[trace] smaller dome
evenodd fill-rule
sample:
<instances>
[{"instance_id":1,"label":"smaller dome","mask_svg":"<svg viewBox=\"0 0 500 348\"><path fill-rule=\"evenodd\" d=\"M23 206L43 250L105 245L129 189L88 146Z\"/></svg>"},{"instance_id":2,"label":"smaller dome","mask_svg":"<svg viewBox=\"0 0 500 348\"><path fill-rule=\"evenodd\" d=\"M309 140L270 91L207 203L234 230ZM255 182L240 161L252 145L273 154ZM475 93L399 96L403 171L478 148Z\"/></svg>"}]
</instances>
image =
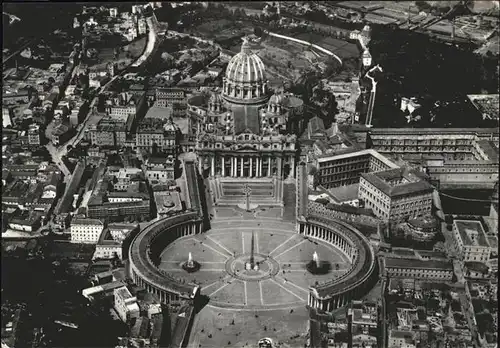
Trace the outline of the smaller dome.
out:
<instances>
[{"instance_id":1,"label":"smaller dome","mask_svg":"<svg viewBox=\"0 0 500 348\"><path fill-rule=\"evenodd\" d=\"M164 131L170 131L168 132L176 131L176 126L172 119L171 118L164 124L163 129L164 127Z\"/></svg>"},{"instance_id":2,"label":"smaller dome","mask_svg":"<svg viewBox=\"0 0 500 348\"><path fill-rule=\"evenodd\" d=\"M209 100L209 104L222 104L223 102L223 100L220 94L215 92L213 92L210 96Z\"/></svg>"}]
</instances>

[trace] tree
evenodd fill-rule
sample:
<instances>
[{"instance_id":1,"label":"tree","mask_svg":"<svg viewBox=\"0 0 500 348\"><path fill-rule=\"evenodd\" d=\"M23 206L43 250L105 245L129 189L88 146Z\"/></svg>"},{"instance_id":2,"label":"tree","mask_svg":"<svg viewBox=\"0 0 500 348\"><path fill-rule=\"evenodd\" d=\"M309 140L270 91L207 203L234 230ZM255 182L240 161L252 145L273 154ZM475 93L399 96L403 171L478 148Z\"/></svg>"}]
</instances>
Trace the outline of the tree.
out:
<instances>
[{"instance_id":1,"label":"tree","mask_svg":"<svg viewBox=\"0 0 500 348\"><path fill-rule=\"evenodd\" d=\"M262 37L263 35L263 31L261 27L256 26L255 28L254 26L254 35L259 36L257 37Z\"/></svg>"}]
</instances>

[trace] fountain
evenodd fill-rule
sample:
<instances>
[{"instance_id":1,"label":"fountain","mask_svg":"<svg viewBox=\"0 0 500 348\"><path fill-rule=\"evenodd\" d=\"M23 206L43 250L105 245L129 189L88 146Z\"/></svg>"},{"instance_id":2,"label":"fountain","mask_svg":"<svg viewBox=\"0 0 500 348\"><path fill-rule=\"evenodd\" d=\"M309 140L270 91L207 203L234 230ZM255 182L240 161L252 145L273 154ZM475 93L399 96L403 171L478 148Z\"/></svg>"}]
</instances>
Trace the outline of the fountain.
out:
<instances>
[{"instance_id":1,"label":"fountain","mask_svg":"<svg viewBox=\"0 0 500 348\"><path fill-rule=\"evenodd\" d=\"M317 253L316 250L313 254L313 260L316 264L316 267L319 268L320 266L319 258Z\"/></svg>"},{"instance_id":2,"label":"fountain","mask_svg":"<svg viewBox=\"0 0 500 348\"><path fill-rule=\"evenodd\" d=\"M306 268L310 273L317 275L322 274L326 274L330 271L331 267L330 263L327 261L320 261L319 258L318 254L315 250L312 257L312 260L307 263Z\"/></svg>"},{"instance_id":3,"label":"fountain","mask_svg":"<svg viewBox=\"0 0 500 348\"><path fill-rule=\"evenodd\" d=\"M189 252L188 255L188 260L182 264L182 268L189 273L192 273L198 271L201 266L197 261L193 260L191 252Z\"/></svg>"}]
</instances>

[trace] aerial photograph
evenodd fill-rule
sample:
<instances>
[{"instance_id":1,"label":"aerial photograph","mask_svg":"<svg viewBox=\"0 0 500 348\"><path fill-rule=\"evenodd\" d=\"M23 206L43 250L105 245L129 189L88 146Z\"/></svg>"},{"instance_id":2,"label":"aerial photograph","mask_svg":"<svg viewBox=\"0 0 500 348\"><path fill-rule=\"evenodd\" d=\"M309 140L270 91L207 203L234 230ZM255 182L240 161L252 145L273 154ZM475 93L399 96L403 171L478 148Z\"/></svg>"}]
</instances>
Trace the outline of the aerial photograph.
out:
<instances>
[{"instance_id":1,"label":"aerial photograph","mask_svg":"<svg viewBox=\"0 0 500 348\"><path fill-rule=\"evenodd\" d=\"M498 280L500 1L373 1L69 2L3 1L1 307L1 348L498 348Z\"/></svg>"}]
</instances>

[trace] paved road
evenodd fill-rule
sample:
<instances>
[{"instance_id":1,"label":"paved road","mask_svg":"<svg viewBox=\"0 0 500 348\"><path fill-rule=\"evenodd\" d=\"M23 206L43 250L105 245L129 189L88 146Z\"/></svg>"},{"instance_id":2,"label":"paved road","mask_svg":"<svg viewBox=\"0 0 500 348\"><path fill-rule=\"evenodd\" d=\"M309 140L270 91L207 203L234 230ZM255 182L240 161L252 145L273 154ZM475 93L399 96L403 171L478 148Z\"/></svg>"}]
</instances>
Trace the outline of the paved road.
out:
<instances>
[{"instance_id":1,"label":"paved road","mask_svg":"<svg viewBox=\"0 0 500 348\"><path fill-rule=\"evenodd\" d=\"M378 65L371 69L366 73L365 77L371 79L372 83L372 89L370 94L369 103L368 109L366 117L366 126L370 127L372 126L372 122L373 112L376 94L376 89L377 83L374 78L369 74L373 72L373 71L377 69L381 72L382 72L382 68Z\"/></svg>"},{"instance_id":2,"label":"paved road","mask_svg":"<svg viewBox=\"0 0 500 348\"><path fill-rule=\"evenodd\" d=\"M154 52L158 42L157 37L156 29L154 27L153 19L148 19L146 22L148 26L148 41L145 50L141 56L130 66L134 67L138 67L148 60L148 59L152 52Z\"/></svg>"},{"instance_id":3,"label":"paved road","mask_svg":"<svg viewBox=\"0 0 500 348\"><path fill-rule=\"evenodd\" d=\"M477 326L475 321L474 314L473 306L472 304L467 297L465 291L461 290L463 291L459 291L459 296L462 307L463 313L465 317L469 327L470 328L473 341L477 342L478 338Z\"/></svg>"}]
</instances>

